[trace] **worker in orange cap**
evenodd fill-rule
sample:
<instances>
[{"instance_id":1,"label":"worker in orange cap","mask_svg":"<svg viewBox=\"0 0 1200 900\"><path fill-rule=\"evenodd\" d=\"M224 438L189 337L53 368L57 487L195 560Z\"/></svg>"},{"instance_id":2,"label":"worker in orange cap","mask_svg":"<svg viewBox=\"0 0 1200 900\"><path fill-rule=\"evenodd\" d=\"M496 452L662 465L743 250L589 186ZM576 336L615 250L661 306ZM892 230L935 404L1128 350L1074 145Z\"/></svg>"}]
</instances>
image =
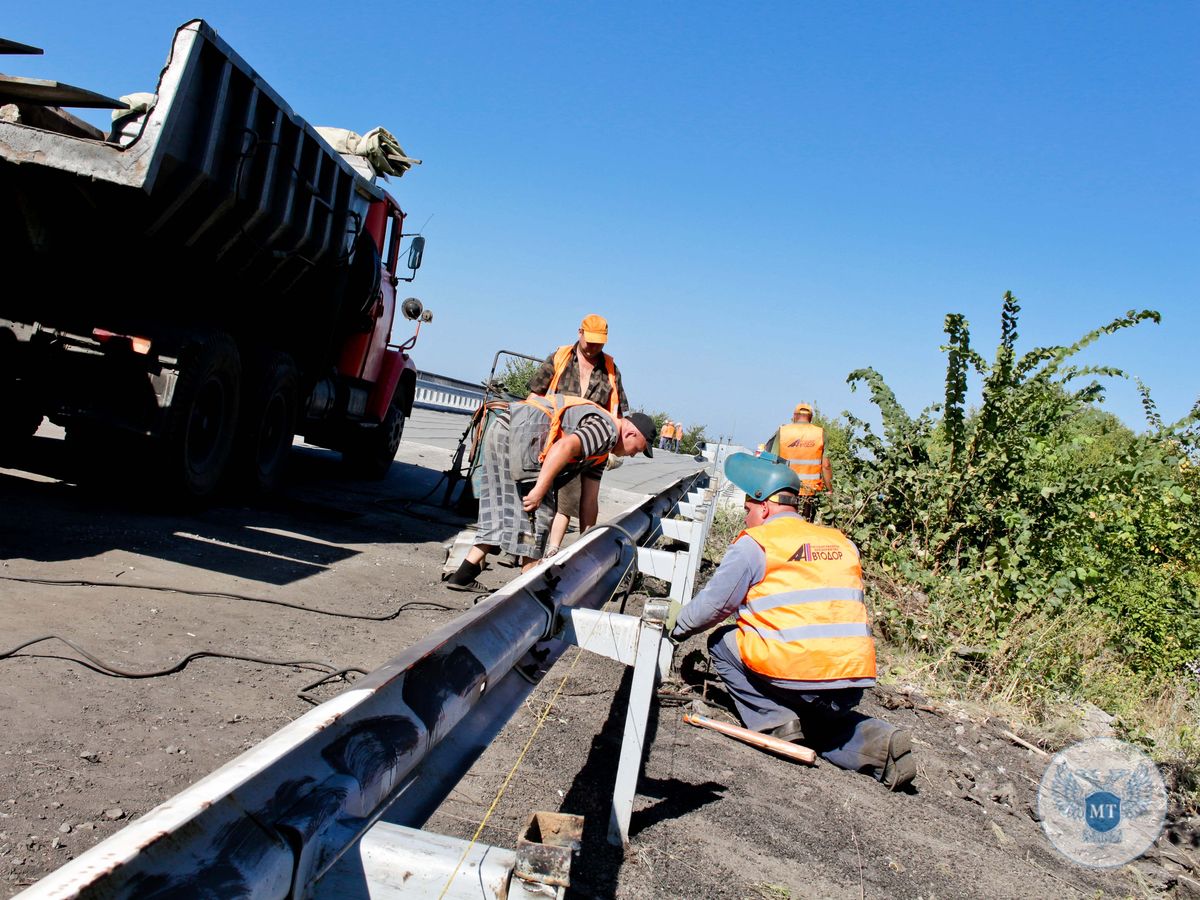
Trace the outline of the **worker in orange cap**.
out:
<instances>
[{"instance_id":1,"label":"worker in orange cap","mask_svg":"<svg viewBox=\"0 0 1200 900\"><path fill-rule=\"evenodd\" d=\"M824 451L825 440L824 429L812 423L814 409L808 402L800 402L794 409L791 423L782 425L763 448L767 452L775 455L788 464L800 479L801 510L808 519L812 520L818 494L832 490L832 467Z\"/></svg>"},{"instance_id":2,"label":"worker in orange cap","mask_svg":"<svg viewBox=\"0 0 1200 900\"><path fill-rule=\"evenodd\" d=\"M598 314L588 314L580 323L577 342L559 347L548 356L530 382L530 396L562 395L582 397L606 409L614 418L627 416L628 402L622 383L620 372L611 356L603 351L608 339L608 322ZM576 477L558 489L557 511L550 529L545 555L552 556L557 552L567 531L571 518L579 518L581 488L580 478Z\"/></svg>"}]
</instances>

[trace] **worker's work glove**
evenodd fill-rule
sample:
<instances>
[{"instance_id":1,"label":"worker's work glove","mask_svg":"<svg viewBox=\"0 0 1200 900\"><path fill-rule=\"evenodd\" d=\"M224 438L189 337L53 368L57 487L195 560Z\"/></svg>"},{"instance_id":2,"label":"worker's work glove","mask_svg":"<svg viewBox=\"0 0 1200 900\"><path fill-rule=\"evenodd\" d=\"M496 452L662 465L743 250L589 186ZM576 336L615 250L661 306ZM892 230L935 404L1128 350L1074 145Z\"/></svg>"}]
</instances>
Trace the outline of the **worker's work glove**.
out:
<instances>
[{"instance_id":1,"label":"worker's work glove","mask_svg":"<svg viewBox=\"0 0 1200 900\"><path fill-rule=\"evenodd\" d=\"M677 599L670 602L667 616L664 622L664 632L666 637L675 645L679 644L680 640L671 636L683 604Z\"/></svg>"}]
</instances>

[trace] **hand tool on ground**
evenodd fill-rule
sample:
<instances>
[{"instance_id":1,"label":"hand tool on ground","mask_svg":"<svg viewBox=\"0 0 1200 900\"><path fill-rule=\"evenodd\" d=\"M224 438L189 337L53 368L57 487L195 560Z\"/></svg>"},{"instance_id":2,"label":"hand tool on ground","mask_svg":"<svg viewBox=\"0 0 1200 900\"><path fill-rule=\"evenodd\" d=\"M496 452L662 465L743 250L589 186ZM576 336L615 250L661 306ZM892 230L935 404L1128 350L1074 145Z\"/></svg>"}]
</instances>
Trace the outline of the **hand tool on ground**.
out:
<instances>
[{"instance_id":1,"label":"hand tool on ground","mask_svg":"<svg viewBox=\"0 0 1200 900\"><path fill-rule=\"evenodd\" d=\"M687 712L683 717L683 722L699 727L707 728L754 746L806 764L815 764L816 754L812 749L739 726L717 721L707 717Z\"/></svg>"}]
</instances>

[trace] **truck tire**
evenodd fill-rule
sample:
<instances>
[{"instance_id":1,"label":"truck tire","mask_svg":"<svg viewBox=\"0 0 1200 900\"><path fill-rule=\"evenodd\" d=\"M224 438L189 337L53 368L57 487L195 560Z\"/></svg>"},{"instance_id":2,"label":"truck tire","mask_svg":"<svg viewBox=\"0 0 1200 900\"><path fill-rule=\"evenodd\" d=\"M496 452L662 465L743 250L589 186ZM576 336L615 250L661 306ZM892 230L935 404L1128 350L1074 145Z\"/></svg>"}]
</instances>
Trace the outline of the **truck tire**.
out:
<instances>
[{"instance_id":1,"label":"truck tire","mask_svg":"<svg viewBox=\"0 0 1200 900\"><path fill-rule=\"evenodd\" d=\"M0 412L0 452L19 445L29 440L40 426L43 417L38 403L30 394L30 385L28 377L22 378L19 364L15 361L18 357L18 343L8 330L0 330L0 387L8 401Z\"/></svg>"},{"instance_id":2,"label":"truck tire","mask_svg":"<svg viewBox=\"0 0 1200 900\"><path fill-rule=\"evenodd\" d=\"M42 414L32 404L20 397L13 397L6 410L0 413L0 450L6 450L23 444L29 440L39 428L43 419Z\"/></svg>"},{"instance_id":3,"label":"truck tire","mask_svg":"<svg viewBox=\"0 0 1200 900\"><path fill-rule=\"evenodd\" d=\"M256 493L264 493L276 489L281 481L294 436L299 404L299 376L296 364L288 354L271 351L249 367L244 379L242 406L234 452L233 473L237 484Z\"/></svg>"},{"instance_id":4,"label":"truck tire","mask_svg":"<svg viewBox=\"0 0 1200 900\"><path fill-rule=\"evenodd\" d=\"M342 450L343 460L354 474L367 479L380 480L386 476L398 450L401 440L405 419L404 413L393 401L382 423L351 436Z\"/></svg>"},{"instance_id":5,"label":"truck tire","mask_svg":"<svg viewBox=\"0 0 1200 900\"><path fill-rule=\"evenodd\" d=\"M221 332L212 332L191 344L180 357L182 366L162 438L160 460L167 488L184 499L204 499L215 491L225 471L232 452L238 416L241 369L237 346L229 336Z\"/></svg>"}]
</instances>

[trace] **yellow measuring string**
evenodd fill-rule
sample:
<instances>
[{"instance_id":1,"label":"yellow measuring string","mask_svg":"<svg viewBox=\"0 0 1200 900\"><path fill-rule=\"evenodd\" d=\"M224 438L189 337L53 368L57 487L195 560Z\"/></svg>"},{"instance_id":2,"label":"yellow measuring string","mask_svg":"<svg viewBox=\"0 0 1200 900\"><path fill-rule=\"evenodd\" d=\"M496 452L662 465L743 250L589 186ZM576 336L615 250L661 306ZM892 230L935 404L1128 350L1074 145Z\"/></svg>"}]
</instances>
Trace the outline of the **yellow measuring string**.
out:
<instances>
[{"instance_id":1,"label":"yellow measuring string","mask_svg":"<svg viewBox=\"0 0 1200 900\"><path fill-rule=\"evenodd\" d=\"M439 895L437 900L442 900L445 896L470 852L474 847L533 743L584 651L582 647L576 647L576 653L567 672L563 677L538 718L531 734L504 780ZM602 607L611 602L617 591L637 559L636 543L633 556L619 580ZM601 622L597 619L589 633L589 639Z\"/></svg>"}]
</instances>

